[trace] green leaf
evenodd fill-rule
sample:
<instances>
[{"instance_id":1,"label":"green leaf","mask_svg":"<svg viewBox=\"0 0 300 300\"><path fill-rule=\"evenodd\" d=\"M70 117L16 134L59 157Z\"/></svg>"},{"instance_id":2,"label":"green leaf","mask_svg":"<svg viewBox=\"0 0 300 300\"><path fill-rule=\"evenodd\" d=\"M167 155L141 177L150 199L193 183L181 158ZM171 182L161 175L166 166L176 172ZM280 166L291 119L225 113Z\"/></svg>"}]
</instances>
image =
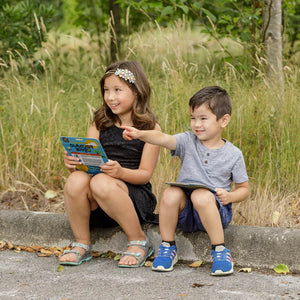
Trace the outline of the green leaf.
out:
<instances>
[{"instance_id":1,"label":"green leaf","mask_svg":"<svg viewBox=\"0 0 300 300\"><path fill-rule=\"evenodd\" d=\"M47 200L52 199L56 197L57 197L58 194L54 191L53 190L50 190L46 191L45 195L44 195L46 199L49 199Z\"/></svg>"},{"instance_id":2,"label":"green leaf","mask_svg":"<svg viewBox=\"0 0 300 300\"><path fill-rule=\"evenodd\" d=\"M184 5L178 5L179 8L186 14L188 14L189 11L188 6Z\"/></svg>"},{"instance_id":3,"label":"green leaf","mask_svg":"<svg viewBox=\"0 0 300 300\"><path fill-rule=\"evenodd\" d=\"M56 271L59 272L64 272L64 267L61 265L58 266Z\"/></svg>"},{"instance_id":4,"label":"green leaf","mask_svg":"<svg viewBox=\"0 0 300 300\"><path fill-rule=\"evenodd\" d=\"M289 269L287 265L283 264L280 264L274 267L274 271L279 274L285 274L289 273Z\"/></svg>"},{"instance_id":5,"label":"green leaf","mask_svg":"<svg viewBox=\"0 0 300 300\"><path fill-rule=\"evenodd\" d=\"M115 261L119 261L122 256L122 254L117 254L114 258Z\"/></svg>"},{"instance_id":6,"label":"green leaf","mask_svg":"<svg viewBox=\"0 0 300 300\"><path fill-rule=\"evenodd\" d=\"M164 8L161 13L161 16L164 16L172 14L174 10L174 8L170 6L168 6Z\"/></svg>"},{"instance_id":7,"label":"green leaf","mask_svg":"<svg viewBox=\"0 0 300 300\"><path fill-rule=\"evenodd\" d=\"M217 19L216 19L215 15L214 15L208 10L204 8L201 8L202 11L211 19L213 23L215 23Z\"/></svg>"}]
</instances>

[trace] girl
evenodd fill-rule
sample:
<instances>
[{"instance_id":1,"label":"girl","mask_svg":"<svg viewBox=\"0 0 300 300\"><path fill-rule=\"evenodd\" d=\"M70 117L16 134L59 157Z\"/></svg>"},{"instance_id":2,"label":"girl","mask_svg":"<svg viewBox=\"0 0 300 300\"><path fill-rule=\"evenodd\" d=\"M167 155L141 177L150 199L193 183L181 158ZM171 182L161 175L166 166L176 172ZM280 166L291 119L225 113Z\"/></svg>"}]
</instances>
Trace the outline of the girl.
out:
<instances>
[{"instance_id":1,"label":"girl","mask_svg":"<svg viewBox=\"0 0 300 300\"><path fill-rule=\"evenodd\" d=\"M134 126L140 129L152 129L161 130L150 107L150 87L143 68L137 61L120 61L109 66L100 82L101 92L104 100L102 106L95 113L93 122L87 133L87 137L99 139L110 161L101 167L102 172L91 178L88 174L82 171L74 171L79 159L65 154L64 163L71 173L67 180L64 191L65 205L68 218L76 240L72 245L72 250L64 251L59 261L62 265L78 265L91 259L90 227L107 227L120 225L128 239L127 252L123 253L122 257L119 262L119 267L138 267L143 265L148 257L153 253L153 248L142 229L141 223L146 222L157 223L157 216L153 214L156 204L156 199L151 190L150 180L157 162L159 153L159 147L138 140L134 141L127 141L122 138L123 129L119 126Z\"/></svg>"}]
</instances>

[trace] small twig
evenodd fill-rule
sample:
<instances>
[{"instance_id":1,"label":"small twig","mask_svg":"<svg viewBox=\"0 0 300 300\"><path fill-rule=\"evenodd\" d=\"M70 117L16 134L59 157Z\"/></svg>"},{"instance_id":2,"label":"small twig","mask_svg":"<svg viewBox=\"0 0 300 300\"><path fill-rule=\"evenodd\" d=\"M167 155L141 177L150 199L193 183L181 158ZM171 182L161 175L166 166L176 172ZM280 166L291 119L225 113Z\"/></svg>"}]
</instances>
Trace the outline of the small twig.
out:
<instances>
[{"instance_id":1,"label":"small twig","mask_svg":"<svg viewBox=\"0 0 300 300\"><path fill-rule=\"evenodd\" d=\"M45 192L47 189L42 183L35 175L28 167L25 166L27 165L22 164L26 171L39 183L44 190Z\"/></svg>"},{"instance_id":2,"label":"small twig","mask_svg":"<svg viewBox=\"0 0 300 300\"><path fill-rule=\"evenodd\" d=\"M27 204L22 195L21 198L22 200L26 210L29 211L28 205Z\"/></svg>"}]
</instances>

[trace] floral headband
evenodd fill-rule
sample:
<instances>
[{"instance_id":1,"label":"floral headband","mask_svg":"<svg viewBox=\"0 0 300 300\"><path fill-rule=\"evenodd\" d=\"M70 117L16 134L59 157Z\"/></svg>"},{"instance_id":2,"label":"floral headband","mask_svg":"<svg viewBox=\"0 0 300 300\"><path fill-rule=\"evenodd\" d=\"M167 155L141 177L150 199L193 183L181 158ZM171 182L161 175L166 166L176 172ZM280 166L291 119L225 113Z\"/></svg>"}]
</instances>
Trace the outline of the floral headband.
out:
<instances>
[{"instance_id":1,"label":"floral headband","mask_svg":"<svg viewBox=\"0 0 300 300\"><path fill-rule=\"evenodd\" d=\"M133 84L135 83L135 79L134 75L131 71L127 69L123 69L117 68L115 72L111 71L109 71L105 74L115 74L115 75L120 77L121 78L122 78L127 81Z\"/></svg>"}]
</instances>

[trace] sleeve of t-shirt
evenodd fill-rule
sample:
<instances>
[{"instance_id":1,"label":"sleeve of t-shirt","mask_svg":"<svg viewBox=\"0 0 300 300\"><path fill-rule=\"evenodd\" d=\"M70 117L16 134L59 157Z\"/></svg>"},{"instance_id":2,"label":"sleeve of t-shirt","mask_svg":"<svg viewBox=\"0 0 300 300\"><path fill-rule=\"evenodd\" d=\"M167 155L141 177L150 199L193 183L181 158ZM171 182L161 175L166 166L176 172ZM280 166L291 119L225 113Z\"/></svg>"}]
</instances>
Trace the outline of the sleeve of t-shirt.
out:
<instances>
[{"instance_id":1,"label":"sleeve of t-shirt","mask_svg":"<svg viewBox=\"0 0 300 300\"><path fill-rule=\"evenodd\" d=\"M185 133L180 133L173 136L176 138L176 148L175 150L171 150L171 156L176 156L183 157L185 152L185 146L188 142L189 138L189 136L188 132L183 132Z\"/></svg>"},{"instance_id":2,"label":"sleeve of t-shirt","mask_svg":"<svg viewBox=\"0 0 300 300\"><path fill-rule=\"evenodd\" d=\"M248 181L248 177L245 164L244 158L242 153L241 151L239 157L233 167L232 172L232 178L233 182L238 183L242 183L246 181Z\"/></svg>"}]
</instances>

